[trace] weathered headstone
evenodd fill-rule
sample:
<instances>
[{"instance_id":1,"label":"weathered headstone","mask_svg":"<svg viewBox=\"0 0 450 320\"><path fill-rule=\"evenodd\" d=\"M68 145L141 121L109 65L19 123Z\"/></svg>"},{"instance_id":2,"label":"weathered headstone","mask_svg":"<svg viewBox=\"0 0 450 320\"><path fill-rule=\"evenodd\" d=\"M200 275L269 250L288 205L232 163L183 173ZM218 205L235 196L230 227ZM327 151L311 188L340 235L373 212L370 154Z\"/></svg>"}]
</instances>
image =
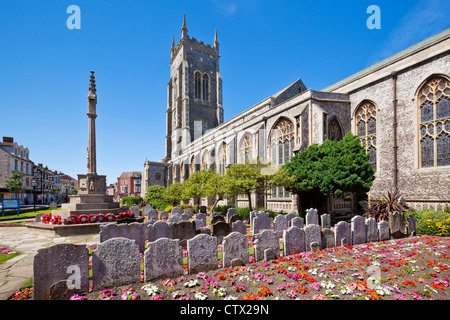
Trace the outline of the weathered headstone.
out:
<instances>
[{"instance_id":1,"label":"weathered headstone","mask_svg":"<svg viewBox=\"0 0 450 320\"><path fill-rule=\"evenodd\" d=\"M229 223L232 226L235 222L239 220L243 220L242 217L241 217L237 214L235 215L234 215L230 218Z\"/></svg>"},{"instance_id":2,"label":"weathered headstone","mask_svg":"<svg viewBox=\"0 0 450 320\"><path fill-rule=\"evenodd\" d=\"M195 219L200 220L204 221L203 222L202 226L206 226L206 214L204 213L198 213L195 215Z\"/></svg>"},{"instance_id":3,"label":"weathered headstone","mask_svg":"<svg viewBox=\"0 0 450 320\"><path fill-rule=\"evenodd\" d=\"M282 237L283 235L283 231L287 229L288 225L285 215L282 215L280 214L276 216L273 223L274 230L277 234L278 237Z\"/></svg>"},{"instance_id":4,"label":"weathered headstone","mask_svg":"<svg viewBox=\"0 0 450 320\"><path fill-rule=\"evenodd\" d=\"M183 254L182 249L178 244L177 239L162 238L153 242L149 242L147 248L144 253L144 279L146 282L161 276L168 277L179 275L184 273L183 264Z\"/></svg>"},{"instance_id":5,"label":"weathered headstone","mask_svg":"<svg viewBox=\"0 0 450 320\"><path fill-rule=\"evenodd\" d=\"M50 209L57 209L57 202L51 202L50 205Z\"/></svg>"},{"instance_id":6,"label":"weathered headstone","mask_svg":"<svg viewBox=\"0 0 450 320\"><path fill-rule=\"evenodd\" d=\"M193 238L196 234L195 223L193 223L189 221L181 221L172 225L173 231L173 239L185 240Z\"/></svg>"},{"instance_id":7,"label":"weathered headstone","mask_svg":"<svg viewBox=\"0 0 450 320\"><path fill-rule=\"evenodd\" d=\"M164 210L160 212L160 219L163 220L168 220L169 215L167 211Z\"/></svg>"},{"instance_id":8,"label":"weathered headstone","mask_svg":"<svg viewBox=\"0 0 450 320\"><path fill-rule=\"evenodd\" d=\"M151 210L146 210L146 214L149 220L154 219L154 220L158 220L158 213L156 209L149 209Z\"/></svg>"},{"instance_id":9,"label":"weathered headstone","mask_svg":"<svg viewBox=\"0 0 450 320\"><path fill-rule=\"evenodd\" d=\"M305 231L295 226L293 226L288 229L283 231L283 255L286 256L296 253L305 252Z\"/></svg>"},{"instance_id":10,"label":"weathered headstone","mask_svg":"<svg viewBox=\"0 0 450 320\"><path fill-rule=\"evenodd\" d=\"M139 247L133 240L122 238L113 238L97 245L97 249L93 251L92 262L92 273L93 287L96 289L114 286L119 286L140 281L140 264Z\"/></svg>"},{"instance_id":11,"label":"weathered headstone","mask_svg":"<svg viewBox=\"0 0 450 320\"><path fill-rule=\"evenodd\" d=\"M351 220L352 241L352 245L362 244L366 243L365 218L359 215L355 215Z\"/></svg>"},{"instance_id":12,"label":"weathered headstone","mask_svg":"<svg viewBox=\"0 0 450 320\"><path fill-rule=\"evenodd\" d=\"M274 248L269 247L264 250L264 261L270 261L277 258L280 255L276 252L279 252L279 250L275 250Z\"/></svg>"},{"instance_id":13,"label":"weathered headstone","mask_svg":"<svg viewBox=\"0 0 450 320\"><path fill-rule=\"evenodd\" d=\"M142 211L142 215L145 216L149 217L148 216L149 211L153 209L153 206L151 204L147 204L147 205L143 207Z\"/></svg>"},{"instance_id":14,"label":"weathered headstone","mask_svg":"<svg viewBox=\"0 0 450 320\"><path fill-rule=\"evenodd\" d=\"M288 224L288 227L291 226L290 223L292 220L293 219L297 217L298 217L298 215L293 213L289 213L285 216L286 218L286 220Z\"/></svg>"},{"instance_id":15,"label":"weathered headstone","mask_svg":"<svg viewBox=\"0 0 450 320\"><path fill-rule=\"evenodd\" d=\"M173 225L163 221L159 220L152 225L148 225L147 228L147 238L149 242L153 242L161 238L166 238L173 239Z\"/></svg>"},{"instance_id":16,"label":"weathered headstone","mask_svg":"<svg viewBox=\"0 0 450 320\"><path fill-rule=\"evenodd\" d=\"M212 236L219 237L224 237L228 235L231 231L231 228L229 224L224 221L219 221L211 226L212 232Z\"/></svg>"},{"instance_id":17,"label":"weathered headstone","mask_svg":"<svg viewBox=\"0 0 450 320\"><path fill-rule=\"evenodd\" d=\"M319 225L318 216L318 210L316 209L311 208L306 210L306 225L315 224L315 225Z\"/></svg>"},{"instance_id":18,"label":"weathered headstone","mask_svg":"<svg viewBox=\"0 0 450 320\"><path fill-rule=\"evenodd\" d=\"M393 212L389 212L389 226L392 237L395 239L401 238L405 236L405 217L403 212L400 212L397 211Z\"/></svg>"},{"instance_id":19,"label":"weathered headstone","mask_svg":"<svg viewBox=\"0 0 450 320\"><path fill-rule=\"evenodd\" d=\"M211 219L212 219L217 216L222 216L221 212L213 212L211 215Z\"/></svg>"},{"instance_id":20,"label":"weathered headstone","mask_svg":"<svg viewBox=\"0 0 450 320\"><path fill-rule=\"evenodd\" d=\"M304 219L300 217L296 216L298 217L294 217L290 222L290 226L295 226L301 229L304 228Z\"/></svg>"},{"instance_id":21,"label":"weathered headstone","mask_svg":"<svg viewBox=\"0 0 450 320\"><path fill-rule=\"evenodd\" d=\"M196 230L200 230L198 229L202 228L206 227L206 225L204 221L205 220L201 220L196 218L192 221L196 224L195 225Z\"/></svg>"},{"instance_id":22,"label":"weathered headstone","mask_svg":"<svg viewBox=\"0 0 450 320\"><path fill-rule=\"evenodd\" d=\"M66 281L66 286L73 289L80 293L89 291L89 252L85 245L63 244L51 245L51 247L39 249L34 257L33 268L33 290L34 300L45 300L50 298L50 289L52 285L62 280Z\"/></svg>"},{"instance_id":23,"label":"weathered headstone","mask_svg":"<svg viewBox=\"0 0 450 320\"><path fill-rule=\"evenodd\" d=\"M335 247L335 235L333 231L329 228L326 228L321 230L321 236L322 242L321 246L323 249L326 248L331 248Z\"/></svg>"},{"instance_id":24,"label":"weathered headstone","mask_svg":"<svg viewBox=\"0 0 450 320\"><path fill-rule=\"evenodd\" d=\"M330 214L325 213L320 216L321 220L321 228L324 229L330 229L331 227L331 218Z\"/></svg>"},{"instance_id":25,"label":"weathered headstone","mask_svg":"<svg viewBox=\"0 0 450 320\"><path fill-rule=\"evenodd\" d=\"M131 212L132 210L134 217L139 217L140 215L139 206L135 205L133 205L130 209Z\"/></svg>"},{"instance_id":26,"label":"weathered headstone","mask_svg":"<svg viewBox=\"0 0 450 320\"><path fill-rule=\"evenodd\" d=\"M182 209L179 207L173 207L171 211L172 216L173 215L177 214L181 215L182 213Z\"/></svg>"},{"instance_id":27,"label":"weathered headstone","mask_svg":"<svg viewBox=\"0 0 450 320\"><path fill-rule=\"evenodd\" d=\"M409 215L407 219L407 232L408 236L415 236L416 234L416 228L415 217L413 215Z\"/></svg>"},{"instance_id":28,"label":"weathered headstone","mask_svg":"<svg viewBox=\"0 0 450 320\"><path fill-rule=\"evenodd\" d=\"M229 223L232 216L237 215L237 210L234 208L229 208L227 211L227 216L226 221Z\"/></svg>"},{"instance_id":29,"label":"weathered headstone","mask_svg":"<svg viewBox=\"0 0 450 320\"><path fill-rule=\"evenodd\" d=\"M268 248L273 248L273 249L279 256L280 248L278 238L275 232L271 230L263 229L265 230L263 230L257 234L256 240L254 242L255 261L260 261L264 259L264 251Z\"/></svg>"},{"instance_id":30,"label":"weathered headstone","mask_svg":"<svg viewBox=\"0 0 450 320\"><path fill-rule=\"evenodd\" d=\"M139 247L140 252L143 253L145 250L145 241L148 237L146 228L148 228L143 224L134 222L129 224L121 224L109 223L105 225L100 225L100 243L104 242L112 238L116 238L120 237L130 239L134 241Z\"/></svg>"},{"instance_id":31,"label":"weathered headstone","mask_svg":"<svg viewBox=\"0 0 450 320\"><path fill-rule=\"evenodd\" d=\"M223 255L223 268L231 266L231 260L239 258L245 263L249 263L249 248L247 239L245 235L241 233L237 232L233 232L223 238L223 245L222 249Z\"/></svg>"},{"instance_id":32,"label":"weathered headstone","mask_svg":"<svg viewBox=\"0 0 450 320\"><path fill-rule=\"evenodd\" d=\"M271 221L268 212L259 212L254 216L252 226L252 232L253 236L254 236L260 232L260 231L271 228Z\"/></svg>"},{"instance_id":33,"label":"weathered headstone","mask_svg":"<svg viewBox=\"0 0 450 320\"><path fill-rule=\"evenodd\" d=\"M311 243L316 242L319 246L320 249L321 241L321 233L320 226L317 224L309 224L304 228L305 234L305 238L306 250L311 250Z\"/></svg>"},{"instance_id":34,"label":"weathered headstone","mask_svg":"<svg viewBox=\"0 0 450 320\"><path fill-rule=\"evenodd\" d=\"M237 220L239 221L234 222L232 226L232 232L238 232L244 235L248 234L247 233L247 228L245 224L244 224L242 220Z\"/></svg>"},{"instance_id":35,"label":"weathered headstone","mask_svg":"<svg viewBox=\"0 0 450 320\"><path fill-rule=\"evenodd\" d=\"M387 221L383 220L377 223L378 229L378 237L379 241L389 240L390 239L390 235L389 224Z\"/></svg>"},{"instance_id":36,"label":"weathered headstone","mask_svg":"<svg viewBox=\"0 0 450 320\"><path fill-rule=\"evenodd\" d=\"M181 221L182 221L182 215L180 214L173 214L168 218L168 222L171 223L177 223Z\"/></svg>"},{"instance_id":37,"label":"weathered headstone","mask_svg":"<svg viewBox=\"0 0 450 320\"><path fill-rule=\"evenodd\" d=\"M377 226L376 219L371 217L370 217L366 219L365 218L366 236L366 240L368 243L377 241Z\"/></svg>"},{"instance_id":38,"label":"weathered headstone","mask_svg":"<svg viewBox=\"0 0 450 320\"><path fill-rule=\"evenodd\" d=\"M212 217L211 221L211 225L212 225L220 221L221 221L225 222L225 218L221 215L216 215Z\"/></svg>"},{"instance_id":39,"label":"weathered headstone","mask_svg":"<svg viewBox=\"0 0 450 320\"><path fill-rule=\"evenodd\" d=\"M209 235L205 234L197 234L194 238L187 240L188 262L188 269L190 274L209 270L218 268L218 254L217 243L215 238Z\"/></svg>"},{"instance_id":40,"label":"weathered headstone","mask_svg":"<svg viewBox=\"0 0 450 320\"><path fill-rule=\"evenodd\" d=\"M181 216L181 220L184 221L189 221L191 217L188 213L183 213Z\"/></svg>"},{"instance_id":41,"label":"weathered headstone","mask_svg":"<svg viewBox=\"0 0 450 320\"><path fill-rule=\"evenodd\" d=\"M336 246L347 245L351 245L351 225L345 221L341 221L336 224L334 228L335 238L335 244ZM346 244L343 244L343 239Z\"/></svg>"},{"instance_id":42,"label":"weathered headstone","mask_svg":"<svg viewBox=\"0 0 450 320\"><path fill-rule=\"evenodd\" d=\"M183 210L183 214L188 214L190 218L191 217L192 217L194 213L194 209L189 207L190 208L186 208Z\"/></svg>"}]
</instances>

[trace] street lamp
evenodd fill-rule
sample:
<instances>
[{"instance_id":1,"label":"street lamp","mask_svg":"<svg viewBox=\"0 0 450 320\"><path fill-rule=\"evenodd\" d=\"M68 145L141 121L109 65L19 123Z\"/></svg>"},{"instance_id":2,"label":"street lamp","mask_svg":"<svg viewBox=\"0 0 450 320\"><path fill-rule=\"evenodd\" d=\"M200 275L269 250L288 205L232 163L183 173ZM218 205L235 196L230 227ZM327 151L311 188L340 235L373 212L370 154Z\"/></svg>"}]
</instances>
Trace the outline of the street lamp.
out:
<instances>
[{"instance_id":1,"label":"street lamp","mask_svg":"<svg viewBox=\"0 0 450 320\"><path fill-rule=\"evenodd\" d=\"M34 212L36 212L35 199L36 201L35 196L35 189L38 184L38 181L37 183L36 179L33 178L32 180L33 194L33 204Z\"/></svg>"}]
</instances>

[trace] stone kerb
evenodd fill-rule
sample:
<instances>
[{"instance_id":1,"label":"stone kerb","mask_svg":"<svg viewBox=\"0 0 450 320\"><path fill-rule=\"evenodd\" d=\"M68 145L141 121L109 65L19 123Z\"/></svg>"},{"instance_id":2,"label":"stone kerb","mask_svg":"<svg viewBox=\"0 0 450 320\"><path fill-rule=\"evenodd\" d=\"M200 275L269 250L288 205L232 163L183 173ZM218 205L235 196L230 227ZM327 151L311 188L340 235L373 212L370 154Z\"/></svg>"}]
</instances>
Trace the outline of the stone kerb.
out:
<instances>
[{"instance_id":1,"label":"stone kerb","mask_svg":"<svg viewBox=\"0 0 450 320\"><path fill-rule=\"evenodd\" d=\"M140 263L139 246L132 240L124 238L112 238L98 245L96 250L94 250L92 258L92 273L93 287L98 289L113 286L119 286L140 281Z\"/></svg>"},{"instance_id":2,"label":"stone kerb","mask_svg":"<svg viewBox=\"0 0 450 320\"><path fill-rule=\"evenodd\" d=\"M218 268L218 254L217 243L215 238L209 235L205 234L200 234L187 241L188 261L188 266L189 274L205 271Z\"/></svg>"},{"instance_id":3,"label":"stone kerb","mask_svg":"<svg viewBox=\"0 0 450 320\"><path fill-rule=\"evenodd\" d=\"M58 244L47 248L39 249L34 257L33 266L33 292L34 300L42 300L50 299L51 289L53 285L59 282L64 281L66 288L70 290L69 286L74 290L71 295L89 291L89 252L85 245L63 244Z\"/></svg>"},{"instance_id":4,"label":"stone kerb","mask_svg":"<svg viewBox=\"0 0 450 320\"><path fill-rule=\"evenodd\" d=\"M148 248L144 251L144 280L148 281L162 276L167 277L183 274L184 271L183 266L183 258L182 247L178 245L178 239L161 238L153 242L148 242Z\"/></svg>"},{"instance_id":5,"label":"stone kerb","mask_svg":"<svg viewBox=\"0 0 450 320\"><path fill-rule=\"evenodd\" d=\"M134 240L139 247L140 252L143 253L145 250L145 240L148 238L146 224L134 222L129 224L123 224L109 223L105 225L100 225L100 243L104 242L112 238L120 237L129 239Z\"/></svg>"},{"instance_id":6,"label":"stone kerb","mask_svg":"<svg viewBox=\"0 0 450 320\"><path fill-rule=\"evenodd\" d=\"M242 262L245 264L249 262L249 248L247 239L245 235L241 233L237 232L233 232L223 238L222 246L223 254L223 267L225 268L230 266L233 259L242 259Z\"/></svg>"}]
</instances>

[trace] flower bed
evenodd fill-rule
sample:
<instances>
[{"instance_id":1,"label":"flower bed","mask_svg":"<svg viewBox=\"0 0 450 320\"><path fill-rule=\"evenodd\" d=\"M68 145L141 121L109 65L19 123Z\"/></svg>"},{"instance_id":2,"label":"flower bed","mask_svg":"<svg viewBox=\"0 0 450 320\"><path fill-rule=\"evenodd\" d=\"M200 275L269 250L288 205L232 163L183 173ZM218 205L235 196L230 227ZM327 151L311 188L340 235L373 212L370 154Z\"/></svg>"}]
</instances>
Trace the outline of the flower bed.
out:
<instances>
[{"instance_id":1,"label":"flower bed","mask_svg":"<svg viewBox=\"0 0 450 320\"><path fill-rule=\"evenodd\" d=\"M449 279L450 275L450 239L431 236L422 236L351 246L339 247L291 255L266 262L251 262L245 266L232 268L222 268L205 272L145 283L130 284L126 286L108 289L117 292L127 292L126 297L131 299L174 300L269 300L273 299L294 300L300 299L323 300L401 300L450 299ZM90 300L100 299L101 291L87 293L86 298ZM111 300L119 300L123 298L119 295L111 296ZM131 286L132 293L128 292Z\"/></svg>"}]
</instances>

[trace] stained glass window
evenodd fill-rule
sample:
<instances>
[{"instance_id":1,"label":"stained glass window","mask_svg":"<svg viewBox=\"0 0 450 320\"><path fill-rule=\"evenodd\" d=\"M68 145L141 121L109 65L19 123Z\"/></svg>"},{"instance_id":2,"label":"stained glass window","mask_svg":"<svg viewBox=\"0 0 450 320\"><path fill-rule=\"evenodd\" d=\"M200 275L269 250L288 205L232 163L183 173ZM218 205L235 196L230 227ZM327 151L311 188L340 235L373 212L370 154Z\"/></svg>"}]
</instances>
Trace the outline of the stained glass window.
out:
<instances>
[{"instance_id":1,"label":"stained glass window","mask_svg":"<svg viewBox=\"0 0 450 320\"><path fill-rule=\"evenodd\" d=\"M376 171L377 158L376 131L376 109L375 105L371 102L365 100L358 108L355 114L356 122L356 131L360 138L361 143L365 148L368 153L370 152L369 162Z\"/></svg>"},{"instance_id":2,"label":"stained glass window","mask_svg":"<svg viewBox=\"0 0 450 320\"><path fill-rule=\"evenodd\" d=\"M419 92L418 100L419 104L420 116L419 132L420 140L420 165L424 168L446 166L450 166L450 83L447 79L440 77L434 77L427 81Z\"/></svg>"},{"instance_id":3,"label":"stained glass window","mask_svg":"<svg viewBox=\"0 0 450 320\"><path fill-rule=\"evenodd\" d=\"M202 78L202 89L203 93L202 97L204 101L209 101L209 78L207 74L204 74Z\"/></svg>"},{"instance_id":4,"label":"stained glass window","mask_svg":"<svg viewBox=\"0 0 450 320\"><path fill-rule=\"evenodd\" d=\"M239 152L240 154L240 162L243 163L244 163L252 158L253 149L252 136L249 134L247 134L244 138L241 143Z\"/></svg>"},{"instance_id":5,"label":"stained glass window","mask_svg":"<svg viewBox=\"0 0 450 320\"><path fill-rule=\"evenodd\" d=\"M328 139L333 141L334 140L338 140L336 141L342 140L342 131L338 121L337 121L336 117L335 117L331 119L328 125Z\"/></svg>"},{"instance_id":6,"label":"stained glass window","mask_svg":"<svg viewBox=\"0 0 450 320\"><path fill-rule=\"evenodd\" d=\"M200 72L197 71L194 75L195 90L194 91L194 97L198 99L201 99L201 76Z\"/></svg>"}]
</instances>

